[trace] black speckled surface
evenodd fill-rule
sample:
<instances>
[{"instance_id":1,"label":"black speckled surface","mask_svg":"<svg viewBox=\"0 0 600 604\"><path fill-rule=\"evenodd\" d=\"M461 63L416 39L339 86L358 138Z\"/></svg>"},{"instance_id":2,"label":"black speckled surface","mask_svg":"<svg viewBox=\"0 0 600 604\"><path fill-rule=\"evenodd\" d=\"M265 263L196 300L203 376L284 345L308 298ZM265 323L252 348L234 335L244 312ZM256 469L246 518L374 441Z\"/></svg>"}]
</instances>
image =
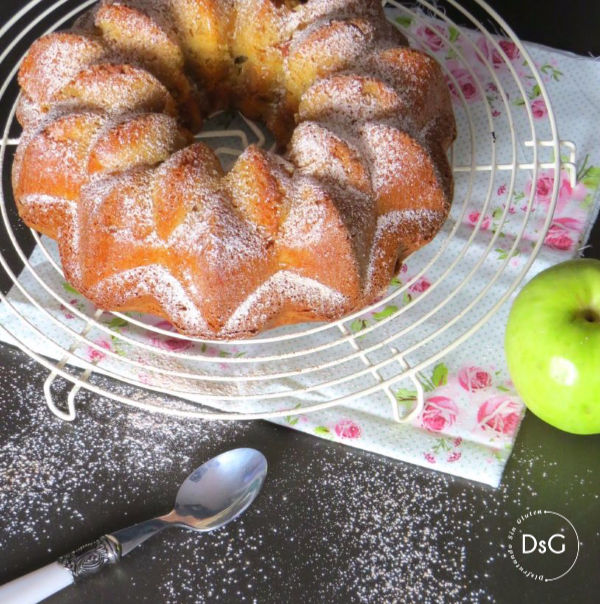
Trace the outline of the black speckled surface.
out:
<instances>
[{"instance_id":1,"label":"black speckled surface","mask_svg":"<svg viewBox=\"0 0 600 604\"><path fill-rule=\"evenodd\" d=\"M32 570L103 533L169 510L179 484L190 470L218 452L238 446L255 446L266 454L271 468L262 494L243 517L218 532L200 535L175 530L144 544L118 566L47 600L56 603L105 602L405 602L596 602L600 586L600 436L578 437L559 432L527 414L500 488L494 489L345 447L263 422L229 424L179 421L125 409L90 395L83 395L79 419L71 424L59 422L46 410L41 389L46 373L13 347L0 346L0 584ZM517 572L506 555L507 533L520 514L532 509L549 509L565 514L579 531L581 554L573 570L559 581L541 585ZM24 2L5 0L0 5L0 24ZM570 9L568 14L579 21L582 33L591 28L584 14ZM548 8L537 21L541 41L546 42L544 24L552 15ZM531 21L525 14L521 34L533 40ZM587 253L600 257L598 236ZM588 38L572 35L574 51ZM515 2L493 2L501 13L504 3L509 11ZM552 2L566 11L578 3ZM555 45L568 48L568 37L562 36Z\"/></svg>"},{"instance_id":2,"label":"black speckled surface","mask_svg":"<svg viewBox=\"0 0 600 604\"><path fill-rule=\"evenodd\" d=\"M2 445L0 449L0 583L34 569L105 532L168 511L180 482L190 470L218 452L238 446L255 446L266 454L271 468L262 494L243 517L215 533L199 535L174 530L143 545L115 567L79 586L68 588L49 601L58 602L238 602L375 602L404 601L593 602L599 590L600 514L599 437L576 437L554 430L530 415L526 417L501 487L497 490L338 445L262 422L234 424L196 422L192 427L181 421L148 416L87 395L79 405L81 417L73 424L62 423L47 412L41 392L45 373L19 352L3 346L0 391ZM506 556L507 532L524 511L542 508L565 514L580 532L581 555L572 572L558 582L541 585L520 574Z\"/></svg>"}]
</instances>

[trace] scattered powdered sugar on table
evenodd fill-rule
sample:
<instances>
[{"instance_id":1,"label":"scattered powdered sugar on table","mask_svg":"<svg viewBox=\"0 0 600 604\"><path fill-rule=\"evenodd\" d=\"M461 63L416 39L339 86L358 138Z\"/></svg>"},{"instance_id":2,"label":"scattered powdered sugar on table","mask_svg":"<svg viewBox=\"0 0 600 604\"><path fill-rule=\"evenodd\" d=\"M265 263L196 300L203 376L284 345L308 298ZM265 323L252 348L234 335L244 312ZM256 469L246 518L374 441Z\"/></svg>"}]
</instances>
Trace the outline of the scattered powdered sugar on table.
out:
<instances>
[{"instance_id":1,"label":"scattered powdered sugar on table","mask_svg":"<svg viewBox=\"0 0 600 604\"><path fill-rule=\"evenodd\" d=\"M3 441L0 445L0 508L4 522L0 534L0 550L17 534L30 533L33 542L44 542L45 529L39 524L50 517L83 521L88 510L74 503L74 497L85 495L86 503L99 506L114 497L115 501L139 498L143 491L151 491L153 477L175 472L180 474L203 462L194 455L208 443L218 443L222 436L235 432L243 433L244 424L235 425L225 422L189 422L155 414L142 413L107 403L92 403L93 395L82 395L78 398L83 404L74 423L65 423L54 417L44 403L40 380L6 388L16 403L14 412L8 415L5 409L3 421L12 428L3 430ZM19 382L19 367L0 372L0 389ZM20 366L26 371L36 369L32 360ZM110 491L98 490L99 483L109 487ZM119 484L110 484L116 475Z\"/></svg>"},{"instance_id":2,"label":"scattered powdered sugar on table","mask_svg":"<svg viewBox=\"0 0 600 604\"><path fill-rule=\"evenodd\" d=\"M258 500L241 518L219 530L204 535L170 530L123 559L118 568L62 593L59 602L105 601L109 594L119 593L125 602L148 601L150 589L159 602L496 602L494 594L511 569L504 545L507 523L525 510L540 506L540 482L532 477L542 475L542 482L597 505L598 490L590 471L571 472L566 480L556 462L534 446L517 453L507 470L504 484L497 490L352 449L259 422L205 422L175 419L130 409L85 393L78 397L78 416L74 423L61 422L51 415L43 402L41 386L46 372L17 352L3 346L0 376L0 401L3 409L0 454L0 550L13 552L10 558L0 556L0 583L48 562L98 535L168 511L181 481L193 468L219 452L235 446L253 446L265 451L271 469ZM593 546L599 534L582 536L582 548Z\"/></svg>"}]
</instances>

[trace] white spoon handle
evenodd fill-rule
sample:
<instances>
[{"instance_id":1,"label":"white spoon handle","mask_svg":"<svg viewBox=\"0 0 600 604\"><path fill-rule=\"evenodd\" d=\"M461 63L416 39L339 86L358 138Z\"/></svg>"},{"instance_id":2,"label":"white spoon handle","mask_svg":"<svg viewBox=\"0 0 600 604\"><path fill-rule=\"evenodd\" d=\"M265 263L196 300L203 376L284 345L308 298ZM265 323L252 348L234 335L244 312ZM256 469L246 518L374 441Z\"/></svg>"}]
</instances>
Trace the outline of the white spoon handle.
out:
<instances>
[{"instance_id":1,"label":"white spoon handle","mask_svg":"<svg viewBox=\"0 0 600 604\"><path fill-rule=\"evenodd\" d=\"M12 581L0 587L0 603L5 604L22 604L37 603L71 584L76 580L93 574L105 566L118 562L121 557L119 542L113 537L109 535L105 535L94 542L81 547L55 562Z\"/></svg>"},{"instance_id":2,"label":"white spoon handle","mask_svg":"<svg viewBox=\"0 0 600 604\"><path fill-rule=\"evenodd\" d=\"M36 604L49 596L73 583L74 579L73 574L64 566L57 561L12 581L0 587L0 601L4 604Z\"/></svg>"}]
</instances>

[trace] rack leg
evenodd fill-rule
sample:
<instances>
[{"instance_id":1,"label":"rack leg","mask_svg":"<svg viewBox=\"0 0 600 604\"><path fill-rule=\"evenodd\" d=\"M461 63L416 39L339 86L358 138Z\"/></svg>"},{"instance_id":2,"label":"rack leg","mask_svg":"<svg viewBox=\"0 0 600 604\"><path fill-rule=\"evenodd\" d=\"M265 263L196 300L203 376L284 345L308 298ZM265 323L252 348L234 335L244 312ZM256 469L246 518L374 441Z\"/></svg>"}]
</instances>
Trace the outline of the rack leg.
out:
<instances>
[{"instance_id":1,"label":"rack leg","mask_svg":"<svg viewBox=\"0 0 600 604\"><path fill-rule=\"evenodd\" d=\"M76 418L75 401L75 397L81 388L81 384L73 384L67 396L67 400L66 411L58 406L55 401L51 388L58 375L58 371L52 371L45 380L43 388L46 402L51 412L59 418L65 421L72 421ZM57 369L62 369L67 363L71 355L80 345L75 341L70 347L67 354L63 356L57 365ZM87 335L93 326L92 321L88 321L80 333L84 337ZM85 383L90 377L92 370L88 368L81 375L80 380ZM102 310L97 310L92 318L95 322L103 312ZM98 363L95 360L94 364Z\"/></svg>"},{"instance_id":2,"label":"rack leg","mask_svg":"<svg viewBox=\"0 0 600 604\"><path fill-rule=\"evenodd\" d=\"M424 391L422 386L418 379L416 378L414 373L410 373L409 377L415 388L417 395L415 403L416 403L412 410L407 414L403 416L400 415L397 403L392 406L394 418L398 423L403 423L410 422L420 414L424 405ZM394 347L390 347L396 356L399 363L405 370L409 369L409 365L398 351Z\"/></svg>"},{"instance_id":3,"label":"rack leg","mask_svg":"<svg viewBox=\"0 0 600 604\"><path fill-rule=\"evenodd\" d=\"M424 402L424 391L419 381L415 377L412 373L409 376L417 392L416 405L407 415L401 417L396 398L388 384L381 387L386 394L391 405L393 418L396 422L401 423L409 422L421 412ZM397 349L390 347L391 350L404 370L410 369L408 365ZM384 380L376 369L371 369L370 372L377 381L383 384ZM361 352L360 357L365 366L372 366L372 364L366 355ZM358 352L361 350L356 342L354 337L351 337L350 342L353 349ZM345 336L352 335L345 325L338 325L339 328Z\"/></svg>"}]
</instances>

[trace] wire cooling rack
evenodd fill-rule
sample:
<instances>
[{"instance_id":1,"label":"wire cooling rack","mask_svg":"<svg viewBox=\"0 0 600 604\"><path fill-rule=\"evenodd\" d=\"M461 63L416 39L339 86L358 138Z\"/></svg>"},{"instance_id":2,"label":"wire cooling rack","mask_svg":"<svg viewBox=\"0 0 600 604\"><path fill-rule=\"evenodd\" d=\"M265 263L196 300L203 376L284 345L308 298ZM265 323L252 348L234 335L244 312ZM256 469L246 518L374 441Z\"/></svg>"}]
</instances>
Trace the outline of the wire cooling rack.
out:
<instances>
[{"instance_id":1,"label":"wire cooling rack","mask_svg":"<svg viewBox=\"0 0 600 604\"><path fill-rule=\"evenodd\" d=\"M0 262L14 287L2 299L11 319L2 326L8 339L50 370L44 389L49 408L61 419L74 420L77 393L83 388L121 403L176 416L222 419L276 418L325 409L356 399L383 396L395 421L407 421L420 411L423 401L420 373L472 336L501 306L521 282L542 246L557 198L559 179L555 179L551 200L540 219L540 208L534 208L535 191L524 183L535 182L540 171L566 169L575 178L575 148L560 138L543 80L521 42L499 16L482 1L421 3L409 8L390 0L384 2L391 21L406 30L412 45L438 55L455 99L459 135L450 155L455 179L455 198L450 217L434 241L409 259L410 275L401 276L377 304L335 322L281 327L249 340L226 342L186 338L172 331L167 323L136 314L107 313L90 306L64 283L54 242L19 228L9 183L12 158L21 131L15 121L17 69L27 47L38 35L64 27L94 3L90 0L84 2L31 0L1 28L0 68L5 77L0 90L0 107L9 108L3 117L0 157L2 168L1 213L7 240ZM244 117L221 114L213 117L198 137L215 148L226 169L250 142L269 147L269 135ZM405 382L411 382L418 395L411 409L399 404L399 387ZM548 112L534 120L528 93L533 83ZM495 33L513 42L522 61L517 70ZM487 224L493 197L502 191L503 209L494 211L494 229ZM463 35L457 44L458 27L449 14L467 24L477 35ZM516 219L511 210L517 190L522 191L521 211ZM433 42L428 48L414 32L425 27ZM64 401L57 396L56 384L60 380L70 385ZM511 260L518 252L521 261L516 267ZM28 255L34 242L37 251ZM474 94L481 102L471 103Z\"/></svg>"}]
</instances>

